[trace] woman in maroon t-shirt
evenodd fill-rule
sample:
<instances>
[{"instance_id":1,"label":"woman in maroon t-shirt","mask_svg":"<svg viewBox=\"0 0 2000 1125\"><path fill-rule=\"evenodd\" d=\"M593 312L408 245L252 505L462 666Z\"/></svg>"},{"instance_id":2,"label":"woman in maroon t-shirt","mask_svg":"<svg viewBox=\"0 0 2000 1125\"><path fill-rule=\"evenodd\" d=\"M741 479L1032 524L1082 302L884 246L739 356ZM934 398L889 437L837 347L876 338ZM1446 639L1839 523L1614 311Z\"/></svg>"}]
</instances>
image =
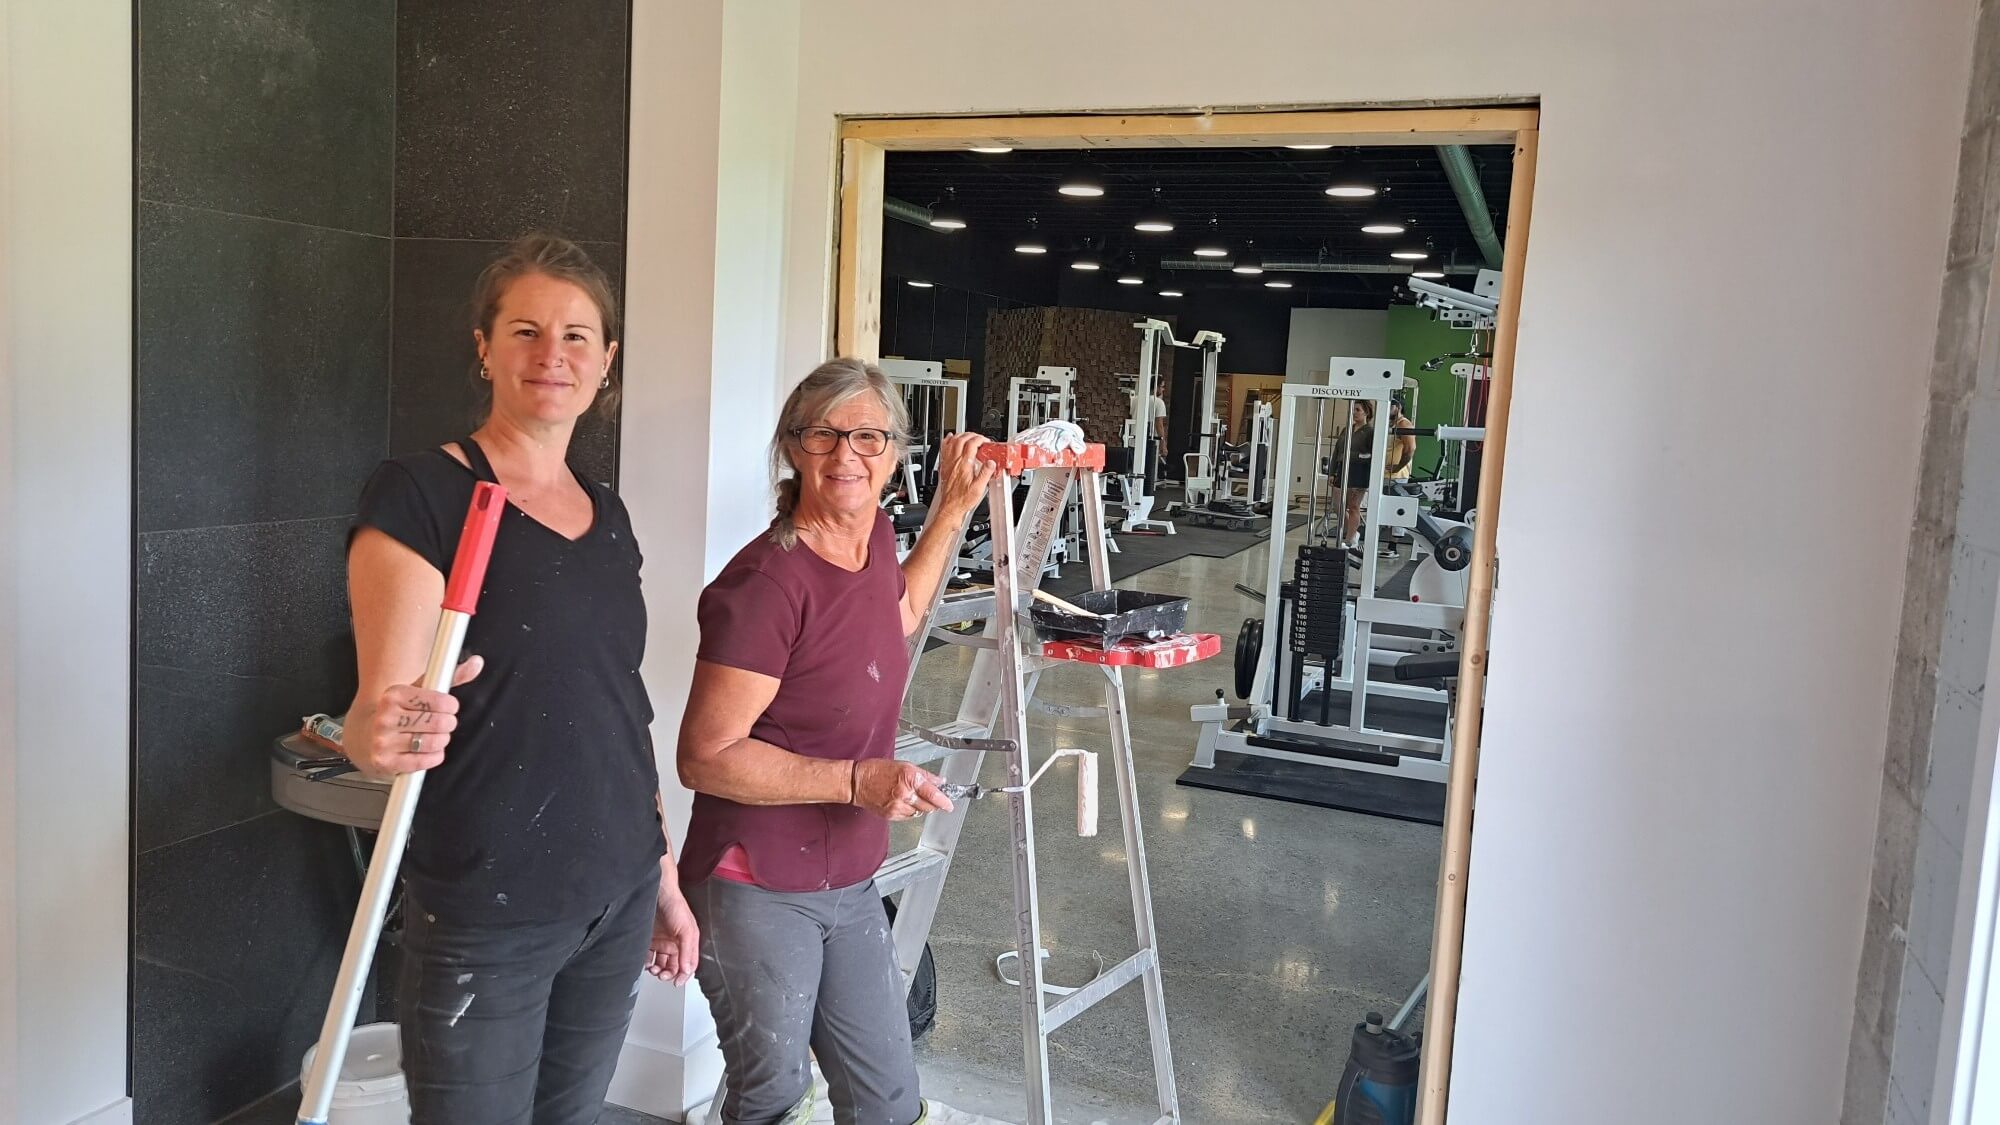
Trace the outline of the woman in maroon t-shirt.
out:
<instances>
[{"instance_id":1,"label":"woman in maroon t-shirt","mask_svg":"<svg viewBox=\"0 0 2000 1125\"><path fill-rule=\"evenodd\" d=\"M770 453L779 491L771 530L740 550L700 599L701 644L678 747L679 776L696 794L679 873L703 936L698 978L715 1014L728 1073L724 1123L803 1121L812 1101L810 1063L818 1057L839 1122L910 1125L924 1116L910 1044L903 985L873 874L886 855L889 822L952 807L926 771L893 758L911 635L945 574L954 534L981 498L993 468L973 456L984 437L961 433L943 441L933 517L900 567L892 523L878 501L898 464L907 422L900 394L877 366L842 358L821 365L793 390L782 411Z\"/></svg>"}]
</instances>

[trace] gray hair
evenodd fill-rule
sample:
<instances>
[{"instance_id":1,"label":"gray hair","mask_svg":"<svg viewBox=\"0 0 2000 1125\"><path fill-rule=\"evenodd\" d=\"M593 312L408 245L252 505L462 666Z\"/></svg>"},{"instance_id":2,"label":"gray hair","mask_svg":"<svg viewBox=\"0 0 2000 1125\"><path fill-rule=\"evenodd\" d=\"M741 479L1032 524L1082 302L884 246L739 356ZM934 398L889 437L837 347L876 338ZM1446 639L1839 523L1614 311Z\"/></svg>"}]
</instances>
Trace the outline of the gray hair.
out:
<instances>
[{"instance_id":1,"label":"gray hair","mask_svg":"<svg viewBox=\"0 0 2000 1125\"><path fill-rule=\"evenodd\" d=\"M871 393L888 416L892 450L899 456L907 441L908 415L901 393L877 365L857 358L845 357L830 360L813 369L792 391L782 406L770 446L770 467L775 493L775 515L770 525L770 535L783 549L790 550L797 542L794 517L801 486L790 457L794 431L815 424L853 399Z\"/></svg>"}]
</instances>

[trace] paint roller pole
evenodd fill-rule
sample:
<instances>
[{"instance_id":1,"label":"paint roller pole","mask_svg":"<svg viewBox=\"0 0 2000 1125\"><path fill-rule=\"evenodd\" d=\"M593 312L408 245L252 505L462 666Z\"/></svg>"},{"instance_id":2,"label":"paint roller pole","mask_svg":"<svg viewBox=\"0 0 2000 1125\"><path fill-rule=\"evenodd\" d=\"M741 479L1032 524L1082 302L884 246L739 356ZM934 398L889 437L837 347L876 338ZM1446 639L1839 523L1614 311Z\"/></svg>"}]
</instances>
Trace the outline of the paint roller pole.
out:
<instances>
[{"instance_id":1,"label":"paint roller pole","mask_svg":"<svg viewBox=\"0 0 2000 1125\"><path fill-rule=\"evenodd\" d=\"M302 1093L299 1125L325 1125L374 952L422 788L423 770L395 777L327 1013ZM482 481L475 486L442 604L431 652L421 686L440 693L449 690L469 621L474 612L507 494L500 486Z\"/></svg>"}]
</instances>

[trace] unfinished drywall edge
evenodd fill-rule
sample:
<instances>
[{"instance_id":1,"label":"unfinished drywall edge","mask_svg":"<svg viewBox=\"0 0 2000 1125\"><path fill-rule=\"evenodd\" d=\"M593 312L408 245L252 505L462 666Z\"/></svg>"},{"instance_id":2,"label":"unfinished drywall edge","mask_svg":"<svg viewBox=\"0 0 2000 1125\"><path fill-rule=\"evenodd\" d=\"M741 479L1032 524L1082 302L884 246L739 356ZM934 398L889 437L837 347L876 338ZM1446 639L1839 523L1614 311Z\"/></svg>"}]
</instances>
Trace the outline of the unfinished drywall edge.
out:
<instances>
[{"instance_id":1,"label":"unfinished drywall edge","mask_svg":"<svg viewBox=\"0 0 2000 1125\"><path fill-rule=\"evenodd\" d=\"M1951 619L1962 526L1969 514L1962 496L1971 473L2000 474L2000 465L1969 465L1969 423L1975 386L1996 380L1993 370L1982 371L1981 345L1988 324L2000 322L1993 311L1995 254L1992 233L2000 205L2000 187L1992 173L1993 139L2000 134L2000 104L1980 104L1983 91L1990 98L2000 61L1991 50L1977 50L1967 102L1925 421L1916 513L1910 532L1875 840L1841 1111L1841 1125L1873 1125L1902 1117L1927 1118L1940 1064L1938 1035L1952 981L1931 979L1947 970L1921 964L1924 955L1912 947L1913 927L1922 945L1937 942L1935 906L1921 919L1914 914L1917 885L1938 873L1919 870L1920 847L1932 814L1929 780L1952 755L1971 756L1973 745L1957 746L1959 726L1935 721L1947 700L1950 680L1968 673L1945 668L1948 631L1989 636L1993 625L1990 599L1983 622ZM1975 43L1990 44L2000 33L2000 11L1989 1L1982 9ZM1905 1002L1921 1002L1931 1020L1904 1009Z\"/></svg>"}]
</instances>

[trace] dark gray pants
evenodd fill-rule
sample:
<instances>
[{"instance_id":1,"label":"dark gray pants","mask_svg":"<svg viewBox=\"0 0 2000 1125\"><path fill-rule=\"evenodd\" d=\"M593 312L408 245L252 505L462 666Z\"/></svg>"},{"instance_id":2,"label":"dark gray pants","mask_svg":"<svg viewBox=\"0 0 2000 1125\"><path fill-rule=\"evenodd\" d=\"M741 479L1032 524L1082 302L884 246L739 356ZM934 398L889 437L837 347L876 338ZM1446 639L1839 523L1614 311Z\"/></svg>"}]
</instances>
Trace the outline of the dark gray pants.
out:
<instances>
[{"instance_id":1,"label":"dark gray pants","mask_svg":"<svg viewBox=\"0 0 2000 1125\"><path fill-rule=\"evenodd\" d=\"M415 1125L594 1125L599 1119L631 1014L651 935L659 884L657 873L594 915L555 922L503 925L463 925L425 911L415 898L407 898L403 964L399 985L403 1057Z\"/></svg>"},{"instance_id":2,"label":"dark gray pants","mask_svg":"<svg viewBox=\"0 0 2000 1125\"><path fill-rule=\"evenodd\" d=\"M688 889L688 899L701 928L701 961L697 976L715 1017L727 1071L727 1091L720 1120L727 1125L777 1125L809 1090L811 1061L815 1056L826 1078L837 1125L913 1125L923 1114L910 1038L905 991L882 901L873 882L837 890L784 893L710 877Z\"/></svg>"}]
</instances>

